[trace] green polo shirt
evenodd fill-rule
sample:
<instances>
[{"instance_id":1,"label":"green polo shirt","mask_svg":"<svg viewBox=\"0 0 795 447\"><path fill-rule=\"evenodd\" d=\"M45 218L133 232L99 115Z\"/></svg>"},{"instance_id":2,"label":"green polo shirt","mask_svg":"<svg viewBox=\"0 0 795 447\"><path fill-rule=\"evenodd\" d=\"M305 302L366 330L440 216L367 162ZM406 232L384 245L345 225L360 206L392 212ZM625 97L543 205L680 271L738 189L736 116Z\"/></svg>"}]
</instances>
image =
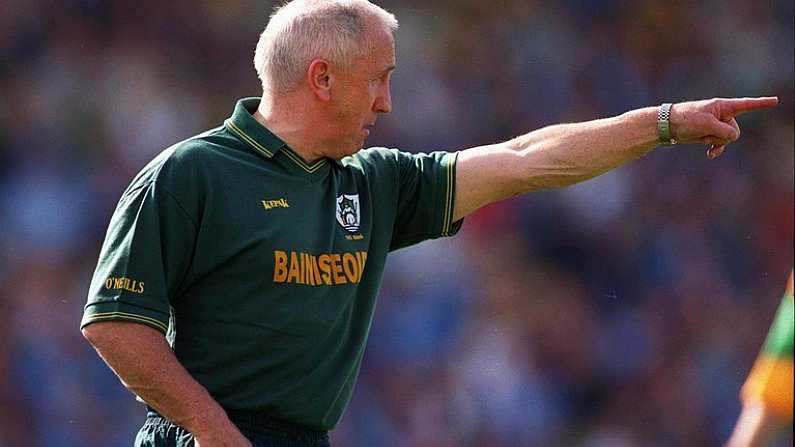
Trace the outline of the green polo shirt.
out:
<instances>
[{"instance_id":1,"label":"green polo shirt","mask_svg":"<svg viewBox=\"0 0 795 447\"><path fill-rule=\"evenodd\" d=\"M370 148L339 161L323 159L307 164L284 143L252 118L258 98L239 100L232 116L217 128L174 145L155 158L135 178L123 194L112 217L92 281L81 327L99 321L122 320L144 324L166 333L178 359L221 405L228 409L263 411L272 417L323 430L335 428L348 402L360 367L388 252L428 239L456 234L462 222L452 222L456 153L410 154L393 149Z\"/></svg>"}]
</instances>

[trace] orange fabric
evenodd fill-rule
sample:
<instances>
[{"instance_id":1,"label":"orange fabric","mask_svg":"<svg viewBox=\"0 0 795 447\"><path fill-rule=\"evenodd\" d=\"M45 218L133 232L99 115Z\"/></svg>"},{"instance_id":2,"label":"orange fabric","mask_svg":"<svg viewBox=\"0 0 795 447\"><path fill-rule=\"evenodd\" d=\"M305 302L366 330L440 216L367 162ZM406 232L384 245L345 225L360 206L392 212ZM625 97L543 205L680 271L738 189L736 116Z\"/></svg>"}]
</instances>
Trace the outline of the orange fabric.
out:
<instances>
[{"instance_id":1,"label":"orange fabric","mask_svg":"<svg viewBox=\"0 0 795 447\"><path fill-rule=\"evenodd\" d=\"M793 358L778 358L761 355L757 360L742 390L741 394L743 402L760 401L769 407L774 415L782 421L787 422L791 421L793 417Z\"/></svg>"}]
</instances>

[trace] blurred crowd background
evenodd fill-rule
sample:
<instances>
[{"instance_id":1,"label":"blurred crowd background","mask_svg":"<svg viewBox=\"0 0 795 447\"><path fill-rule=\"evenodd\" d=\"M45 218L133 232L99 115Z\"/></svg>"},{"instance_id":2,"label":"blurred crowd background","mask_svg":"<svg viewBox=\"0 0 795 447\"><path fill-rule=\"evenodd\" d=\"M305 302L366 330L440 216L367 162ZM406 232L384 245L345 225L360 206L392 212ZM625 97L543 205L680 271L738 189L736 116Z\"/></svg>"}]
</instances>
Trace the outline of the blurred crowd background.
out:
<instances>
[{"instance_id":1,"label":"blurred crowd background","mask_svg":"<svg viewBox=\"0 0 795 447\"><path fill-rule=\"evenodd\" d=\"M569 189L535 193L491 206L468 218L460 235L396 252L391 257L359 383L343 422L333 434L334 447L406 446L433 447L585 446L602 447L721 445L739 413L738 391L766 334L793 262L793 4L791 0L662 2L650 0L484 1L385 0L379 3L398 15L398 69L394 75L394 113L382 119L368 143L413 151L450 150L499 141L548 124L610 116L641 106L713 96L779 95L782 104L776 110L740 117L744 137L717 160L707 161L703 147L664 148L607 175ZM130 446L145 412L81 337L78 328L89 282L111 212L127 183L153 155L175 142L223 122L239 97L258 95L260 87L251 64L254 46L273 6L269 1L151 0L3 0L0 16L0 313L8 317L0 327L0 446ZM791 431L779 445L792 444Z\"/></svg>"}]
</instances>

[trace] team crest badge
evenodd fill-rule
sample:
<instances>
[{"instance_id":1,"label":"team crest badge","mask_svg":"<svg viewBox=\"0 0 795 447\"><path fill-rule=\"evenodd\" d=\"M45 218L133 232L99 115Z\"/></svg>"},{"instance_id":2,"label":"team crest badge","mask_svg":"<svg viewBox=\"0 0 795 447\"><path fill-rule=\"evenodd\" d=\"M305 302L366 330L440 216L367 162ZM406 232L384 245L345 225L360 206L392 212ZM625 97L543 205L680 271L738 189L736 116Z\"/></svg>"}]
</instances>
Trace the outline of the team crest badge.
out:
<instances>
[{"instance_id":1,"label":"team crest badge","mask_svg":"<svg viewBox=\"0 0 795 447\"><path fill-rule=\"evenodd\" d=\"M350 233L354 233L358 231L360 226L360 208L359 195L357 194L352 195L342 194L336 198L336 217L338 222L342 227L345 230Z\"/></svg>"}]
</instances>

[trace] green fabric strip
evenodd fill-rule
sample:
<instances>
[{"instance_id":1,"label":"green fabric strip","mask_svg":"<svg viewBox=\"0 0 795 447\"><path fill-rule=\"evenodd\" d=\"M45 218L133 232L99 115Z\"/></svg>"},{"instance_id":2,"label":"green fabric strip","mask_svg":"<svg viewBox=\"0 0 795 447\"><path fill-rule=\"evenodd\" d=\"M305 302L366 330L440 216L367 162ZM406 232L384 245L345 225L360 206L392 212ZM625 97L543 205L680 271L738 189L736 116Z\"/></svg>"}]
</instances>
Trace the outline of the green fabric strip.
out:
<instances>
[{"instance_id":1,"label":"green fabric strip","mask_svg":"<svg viewBox=\"0 0 795 447\"><path fill-rule=\"evenodd\" d=\"M763 353L770 356L779 357L793 357L794 319L795 306L793 304L794 300L792 295L785 295L779 307L774 321L763 348Z\"/></svg>"}]
</instances>

